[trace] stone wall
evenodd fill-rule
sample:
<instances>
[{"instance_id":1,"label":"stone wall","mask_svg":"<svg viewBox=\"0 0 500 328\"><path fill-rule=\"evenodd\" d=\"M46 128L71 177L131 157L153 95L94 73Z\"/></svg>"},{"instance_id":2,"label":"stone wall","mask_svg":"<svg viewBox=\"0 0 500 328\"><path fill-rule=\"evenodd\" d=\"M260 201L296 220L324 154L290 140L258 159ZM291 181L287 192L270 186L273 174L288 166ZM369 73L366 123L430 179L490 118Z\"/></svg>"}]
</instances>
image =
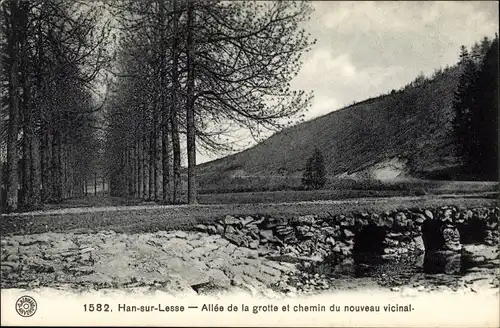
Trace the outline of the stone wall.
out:
<instances>
[{"instance_id":1,"label":"stone wall","mask_svg":"<svg viewBox=\"0 0 500 328\"><path fill-rule=\"evenodd\" d=\"M425 209L406 209L381 213L355 213L348 215L334 215L326 217L311 215L291 218L253 217L238 217L228 216L212 225L198 225L195 229L212 234L219 234L236 245L267 252L269 257L278 257L283 261L323 261L327 259L340 262L356 253L379 253L383 257L395 257L414 252L421 253L425 251L461 251L463 243L478 243L497 246L499 235L498 227L500 208L484 208L462 209L452 207L442 207Z\"/></svg>"}]
</instances>

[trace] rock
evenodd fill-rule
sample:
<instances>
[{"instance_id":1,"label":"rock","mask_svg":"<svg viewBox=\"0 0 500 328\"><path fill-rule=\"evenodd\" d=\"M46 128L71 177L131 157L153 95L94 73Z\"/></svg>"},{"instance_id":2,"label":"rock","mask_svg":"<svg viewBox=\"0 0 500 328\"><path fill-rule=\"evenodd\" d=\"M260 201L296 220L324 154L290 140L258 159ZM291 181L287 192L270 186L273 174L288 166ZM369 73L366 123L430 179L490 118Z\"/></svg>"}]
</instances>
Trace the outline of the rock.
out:
<instances>
[{"instance_id":1,"label":"rock","mask_svg":"<svg viewBox=\"0 0 500 328\"><path fill-rule=\"evenodd\" d=\"M260 235L264 238L269 241L273 241L274 240L274 236L272 230L261 230L260 233Z\"/></svg>"},{"instance_id":2,"label":"rock","mask_svg":"<svg viewBox=\"0 0 500 328\"><path fill-rule=\"evenodd\" d=\"M468 211L465 211L464 216L463 214L465 220L472 218L474 214L473 213L471 210L466 210Z\"/></svg>"},{"instance_id":3,"label":"rock","mask_svg":"<svg viewBox=\"0 0 500 328\"><path fill-rule=\"evenodd\" d=\"M217 224L215 228L216 228L216 233L220 235L223 235L225 231L224 227L220 224Z\"/></svg>"},{"instance_id":4,"label":"rock","mask_svg":"<svg viewBox=\"0 0 500 328\"><path fill-rule=\"evenodd\" d=\"M73 267L68 270L76 275L88 275L93 273L94 272L94 268L91 266L80 266L76 267Z\"/></svg>"},{"instance_id":5,"label":"rock","mask_svg":"<svg viewBox=\"0 0 500 328\"><path fill-rule=\"evenodd\" d=\"M348 229L344 229L343 232L344 232L344 236L347 238L351 238L355 236L355 234L349 230Z\"/></svg>"},{"instance_id":6,"label":"rock","mask_svg":"<svg viewBox=\"0 0 500 328\"><path fill-rule=\"evenodd\" d=\"M401 240L401 238L403 235L402 233L398 232L391 232L386 234L386 237L392 239Z\"/></svg>"},{"instance_id":7,"label":"rock","mask_svg":"<svg viewBox=\"0 0 500 328\"><path fill-rule=\"evenodd\" d=\"M423 223L426 219L426 218L423 214L419 213L415 213L417 214L414 214L414 221L418 224L423 224Z\"/></svg>"},{"instance_id":8,"label":"rock","mask_svg":"<svg viewBox=\"0 0 500 328\"><path fill-rule=\"evenodd\" d=\"M182 231L176 231L175 233L175 237L178 238L182 239L186 239L186 238L188 234L186 232Z\"/></svg>"},{"instance_id":9,"label":"rock","mask_svg":"<svg viewBox=\"0 0 500 328\"><path fill-rule=\"evenodd\" d=\"M443 230L443 237L445 241L444 249L450 250L453 251L460 251L462 248L460 242L460 235L458 230L455 226L451 225L447 225Z\"/></svg>"},{"instance_id":10,"label":"rock","mask_svg":"<svg viewBox=\"0 0 500 328\"><path fill-rule=\"evenodd\" d=\"M499 251L497 247L493 246L483 245L463 245L463 249L465 254L472 256L481 256L485 258L485 259L492 260L496 259L499 255Z\"/></svg>"},{"instance_id":11,"label":"rock","mask_svg":"<svg viewBox=\"0 0 500 328\"><path fill-rule=\"evenodd\" d=\"M254 240L259 240L259 236L258 231L249 231L247 232L249 237Z\"/></svg>"},{"instance_id":12,"label":"rock","mask_svg":"<svg viewBox=\"0 0 500 328\"><path fill-rule=\"evenodd\" d=\"M394 223L394 219L390 216L385 216L387 217L381 217L379 220L379 224L380 226L384 226L390 228L392 228Z\"/></svg>"},{"instance_id":13,"label":"rock","mask_svg":"<svg viewBox=\"0 0 500 328\"><path fill-rule=\"evenodd\" d=\"M298 236L304 238L310 238L314 236L314 234L311 230L311 228L310 226L302 225L296 227L297 233Z\"/></svg>"},{"instance_id":14,"label":"rock","mask_svg":"<svg viewBox=\"0 0 500 328\"><path fill-rule=\"evenodd\" d=\"M216 227L212 225L210 225L207 227L207 231L205 231L211 235L217 234L218 232ZM223 234L223 231L222 232Z\"/></svg>"},{"instance_id":15,"label":"rock","mask_svg":"<svg viewBox=\"0 0 500 328\"><path fill-rule=\"evenodd\" d=\"M408 226L409 222L409 221L406 216L403 212L398 212L395 217L394 226L398 228L404 228Z\"/></svg>"},{"instance_id":16,"label":"rock","mask_svg":"<svg viewBox=\"0 0 500 328\"><path fill-rule=\"evenodd\" d=\"M194 240L188 241L184 239L176 238L171 238L163 243L162 248L166 253L171 254L177 254L186 252L191 250L198 245L204 244L204 240Z\"/></svg>"},{"instance_id":17,"label":"rock","mask_svg":"<svg viewBox=\"0 0 500 328\"><path fill-rule=\"evenodd\" d=\"M226 233L225 236L225 238L234 244L238 246L240 246L244 244L245 240L244 236L236 233Z\"/></svg>"},{"instance_id":18,"label":"rock","mask_svg":"<svg viewBox=\"0 0 500 328\"><path fill-rule=\"evenodd\" d=\"M207 230L207 226L203 224L199 224L195 226L195 229L198 231L202 232L206 232Z\"/></svg>"},{"instance_id":19,"label":"rock","mask_svg":"<svg viewBox=\"0 0 500 328\"><path fill-rule=\"evenodd\" d=\"M14 262L10 262L2 261L1 264L1 271L2 275L12 273L10 272L17 271L19 267L19 264Z\"/></svg>"},{"instance_id":20,"label":"rock","mask_svg":"<svg viewBox=\"0 0 500 328\"><path fill-rule=\"evenodd\" d=\"M293 235L295 231L294 231L293 227L289 226L279 226L276 228L276 232L278 236L284 236Z\"/></svg>"},{"instance_id":21,"label":"rock","mask_svg":"<svg viewBox=\"0 0 500 328\"><path fill-rule=\"evenodd\" d=\"M327 227L322 227L321 230L322 231L326 233L328 237L329 236L333 236L337 233L336 232L335 228L334 228L330 226L325 226Z\"/></svg>"},{"instance_id":22,"label":"rock","mask_svg":"<svg viewBox=\"0 0 500 328\"><path fill-rule=\"evenodd\" d=\"M54 267L54 263L51 261L46 261L41 259L37 257L29 257L26 263L27 267L34 271L38 273L51 273L56 271Z\"/></svg>"},{"instance_id":23,"label":"rock","mask_svg":"<svg viewBox=\"0 0 500 328\"><path fill-rule=\"evenodd\" d=\"M244 227L248 225L249 224L255 220L252 217L248 216L245 218L241 218L240 221L241 226Z\"/></svg>"},{"instance_id":24,"label":"rock","mask_svg":"<svg viewBox=\"0 0 500 328\"><path fill-rule=\"evenodd\" d=\"M274 268L269 267L269 266L264 265L260 267L261 271L272 276L279 277L281 274L280 270L278 270Z\"/></svg>"},{"instance_id":25,"label":"rock","mask_svg":"<svg viewBox=\"0 0 500 328\"><path fill-rule=\"evenodd\" d=\"M391 291L395 292L399 292L400 290L400 288L398 287L393 287L392 286Z\"/></svg>"},{"instance_id":26,"label":"rock","mask_svg":"<svg viewBox=\"0 0 500 328\"><path fill-rule=\"evenodd\" d=\"M238 233L237 229L230 225L226 226L224 235L226 236L226 235L230 234L234 234Z\"/></svg>"},{"instance_id":27,"label":"rock","mask_svg":"<svg viewBox=\"0 0 500 328\"><path fill-rule=\"evenodd\" d=\"M215 239L215 243L218 245L222 246L226 246L230 243L227 239L221 238L216 240Z\"/></svg>"},{"instance_id":28,"label":"rock","mask_svg":"<svg viewBox=\"0 0 500 328\"><path fill-rule=\"evenodd\" d=\"M329 237L326 239L326 243L332 246L335 246L336 242L334 238L333 237Z\"/></svg>"},{"instance_id":29,"label":"rock","mask_svg":"<svg viewBox=\"0 0 500 328\"><path fill-rule=\"evenodd\" d=\"M450 220L451 222L452 218L452 215L453 213L451 209L447 209L445 210L443 215L445 220Z\"/></svg>"},{"instance_id":30,"label":"rock","mask_svg":"<svg viewBox=\"0 0 500 328\"><path fill-rule=\"evenodd\" d=\"M397 240L392 239L388 238L387 238L384 240L384 244L388 246L389 247L397 247L399 245L399 241Z\"/></svg>"},{"instance_id":31,"label":"rock","mask_svg":"<svg viewBox=\"0 0 500 328\"><path fill-rule=\"evenodd\" d=\"M312 225L315 221L315 217L312 215L308 215L304 216L299 216L296 221L297 221L298 224L305 225Z\"/></svg>"},{"instance_id":32,"label":"rock","mask_svg":"<svg viewBox=\"0 0 500 328\"><path fill-rule=\"evenodd\" d=\"M427 218L432 220L433 218L434 220L434 216L433 213L429 210L425 210L424 213Z\"/></svg>"},{"instance_id":33,"label":"rock","mask_svg":"<svg viewBox=\"0 0 500 328\"><path fill-rule=\"evenodd\" d=\"M241 226L241 221L236 218L232 216L228 215L227 215L223 221L226 226L229 225Z\"/></svg>"},{"instance_id":34,"label":"rock","mask_svg":"<svg viewBox=\"0 0 500 328\"><path fill-rule=\"evenodd\" d=\"M277 219L272 218L268 218L268 219L264 221L264 229L271 229L275 228L278 224L276 220Z\"/></svg>"},{"instance_id":35,"label":"rock","mask_svg":"<svg viewBox=\"0 0 500 328\"><path fill-rule=\"evenodd\" d=\"M249 243L249 248L253 249L257 249L259 246L259 241L257 240L253 240L253 241Z\"/></svg>"},{"instance_id":36,"label":"rock","mask_svg":"<svg viewBox=\"0 0 500 328\"><path fill-rule=\"evenodd\" d=\"M231 285L231 279L228 278L224 273L224 272L219 269L210 269L207 274L210 282L219 287L227 287Z\"/></svg>"},{"instance_id":37,"label":"rock","mask_svg":"<svg viewBox=\"0 0 500 328\"><path fill-rule=\"evenodd\" d=\"M228 261L220 257L217 258L207 263L207 266L214 269L220 269L225 268L229 265Z\"/></svg>"},{"instance_id":38,"label":"rock","mask_svg":"<svg viewBox=\"0 0 500 328\"><path fill-rule=\"evenodd\" d=\"M243 247L239 247L235 252L234 255L251 259L256 259L260 256L259 255L258 251L251 249Z\"/></svg>"},{"instance_id":39,"label":"rock","mask_svg":"<svg viewBox=\"0 0 500 328\"><path fill-rule=\"evenodd\" d=\"M425 251L425 247L422 236L416 236L418 237L414 237L413 240L415 244L415 249L419 250L419 251L423 252Z\"/></svg>"}]
</instances>

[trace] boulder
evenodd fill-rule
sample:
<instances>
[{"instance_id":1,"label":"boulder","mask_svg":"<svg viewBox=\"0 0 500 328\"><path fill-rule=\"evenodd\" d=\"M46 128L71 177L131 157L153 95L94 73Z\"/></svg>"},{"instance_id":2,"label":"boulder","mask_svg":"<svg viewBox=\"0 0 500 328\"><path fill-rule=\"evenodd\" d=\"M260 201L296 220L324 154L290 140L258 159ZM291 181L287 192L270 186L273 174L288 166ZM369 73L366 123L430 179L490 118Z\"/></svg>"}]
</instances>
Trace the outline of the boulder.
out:
<instances>
[{"instance_id":1,"label":"boulder","mask_svg":"<svg viewBox=\"0 0 500 328\"><path fill-rule=\"evenodd\" d=\"M426 219L426 218L423 214L419 213L415 213L417 214L414 214L414 221L418 224L423 224L423 223Z\"/></svg>"},{"instance_id":2,"label":"boulder","mask_svg":"<svg viewBox=\"0 0 500 328\"><path fill-rule=\"evenodd\" d=\"M348 238L352 238L356 235L353 232L347 229L344 229L343 232L345 237Z\"/></svg>"},{"instance_id":3,"label":"boulder","mask_svg":"<svg viewBox=\"0 0 500 328\"><path fill-rule=\"evenodd\" d=\"M311 229L312 228L311 226L301 225L296 227L297 233L298 236L304 238L310 238L314 236L314 234Z\"/></svg>"},{"instance_id":4,"label":"boulder","mask_svg":"<svg viewBox=\"0 0 500 328\"><path fill-rule=\"evenodd\" d=\"M245 218L240 218L240 223L242 227L244 227L248 225L249 224L255 220L252 217L248 216Z\"/></svg>"},{"instance_id":5,"label":"boulder","mask_svg":"<svg viewBox=\"0 0 500 328\"><path fill-rule=\"evenodd\" d=\"M299 216L296 220L297 223L301 225L312 225L315 221L315 217L312 215L307 215L305 216Z\"/></svg>"},{"instance_id":6,"label":"boulder","mask_svg":"<svg viewBox=\"0 0 500 328\"><path fill-rule=\"evenodd\" d=\"M443 228L442 232L443 236L445 242L444 247L445 250L455 251L459 251L462 249L460 241L460 235L458 229L453 225L445 225Z\"/></svg>"},{"instance_id":7,"label":"boulder","mask_svg":"<svg viewBox=\"0 0 500 328\"><path fill-rule=\"evenodd\" d=\"M240 246L244 245L245 241L246 241L244 236L238 233L226 233L225 236L225 238L234 244L238 246Z\"/></svg>"},{"instance_id":8,"label":"boulder","mask_svg":"<svg viewBox=\"0 0 500 328\"><path fill-rule=\"evenodd\" d=\"M218 232L216 227L212 225L209 225L207 228L207 233L211 234L212 235L217 234ZM223 232L223 229L221 234L223 234L224 230Z\"/></svg>"},{"instance_id":9,"label":"boulder","mask_svg":"<svg viewBox=\"0 0 500 328\"><path fill-rule=\"evenodd\" d=\"M220 223L216 224L215 229L216 227L216 233L220 235L223 235L225 231L224 227L220 224L218 224Z\"/></svg>"},{"instance_id":10,"label":"boulder","mask_svg":"<svg viewBox=\"0 0 500 328\"><path fill-rule=\"evenodd\" d=\"M211 283L218 287L229 287L231 284L231 279L228 278L224 273L224 272L219 269L210 269L207 274Z\"/></svg>"},{"instance_id":11,"label":"boulder","mask_svg":"<svg viewBox=\"0 0 500 328\"><path fill-rule=\"evenodd\" d=\"M260 235L264 238L269 241L273 241L274 239L274 235L272 231L273 230L260 230Z\"/></svg>"},{"instance_id":12,"label":"boulder","mask_svg":"<svg viewBox=\"0 0 500 328\"><path fill-rule=\"evenodd\" d=\"M195 229L198 231L202 232L206 232L207 230L207 226L203 224L199 224L195 226Z\"/></svg>"},{"instance_id":13,"label":"boulder","mask_svg":"<svg viewBox=\"0 0 500 328\"><path fill-rule=\"evenodd\" d=\"M241 221L236 218L232 216L228 215L227 215L224 220L224 224L227 226L230 225L241 226Z\"/></svg>"},{"instance_id":14,"label":"boulder","mask_svg":"<svg viewBox=\"0 0 500 328\"><path fill-rule=\"evenodd\" d=\"M414 237L413 240L415 245L415 249L420 251L423 252L425 251L425 248L422 236L416 236L418 237Z\"/></svg>"},{"instance_id":15,"label":"boulder","mask_svg":"<svg viewBox=\"0 0 500 328\"><path fill-rule=\"evenodd\" d=\"M405 228L409 225L409 221L406 216L405 213L401 212L398 212L395 217L394 226L397 228Z\"/></svg>"}]
</instances>

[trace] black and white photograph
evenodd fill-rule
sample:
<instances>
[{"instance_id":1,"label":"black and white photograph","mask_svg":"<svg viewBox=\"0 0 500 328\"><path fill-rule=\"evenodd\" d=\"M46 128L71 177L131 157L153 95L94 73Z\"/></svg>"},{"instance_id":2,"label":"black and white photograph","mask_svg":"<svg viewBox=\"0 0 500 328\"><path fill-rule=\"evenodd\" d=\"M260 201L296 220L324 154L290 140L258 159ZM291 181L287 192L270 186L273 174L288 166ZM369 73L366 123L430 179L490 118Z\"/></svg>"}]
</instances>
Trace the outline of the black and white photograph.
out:
<instances>
[{"instance_id":1,"label":"black and white photograph","mask_svg":"<svg viewBox=\"0 0 500 328\"><path fill-rule=\"evenodd\" d=\"M0 0L0 143L1 325L210 326L498 327L500 323L500 224L498 143L499 1L79 0Z\"/></svg>"}]
</instances>

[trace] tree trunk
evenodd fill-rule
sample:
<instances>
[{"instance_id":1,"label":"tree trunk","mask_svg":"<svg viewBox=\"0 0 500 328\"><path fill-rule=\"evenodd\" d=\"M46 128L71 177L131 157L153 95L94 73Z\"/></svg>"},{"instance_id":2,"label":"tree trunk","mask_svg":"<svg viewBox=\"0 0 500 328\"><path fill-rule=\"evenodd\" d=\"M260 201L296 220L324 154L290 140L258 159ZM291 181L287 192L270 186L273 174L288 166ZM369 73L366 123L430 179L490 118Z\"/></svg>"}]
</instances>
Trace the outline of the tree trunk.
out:
<instances>
[{"instance_id":1,"label":"tree trunk","mask_svg":"<svg viewBox=\"0 0 500 328\"><path fill-rule=\"evenodd\" d=\"M172 139L173 157L173 203L175 204L180 203L181 189L181 156L178 124L177 103L177 93L179 89L178 72L178 25L177 4L177 0L173 0L173 9L175 14L174 16L172 30L173 37L172 46L172 98L170 119Z\"/></svg>"},{"instance_id":2,"label":"tree trunk","mask_svg":"<svg viewBox=\"0 0 500 328\"><path fill-rule=\"evenodd\" d=\"M149 186L148 199L150 200L154 200L154 188L155 184L154 180L155 174L155 170L154 165L155 167L154 152L154 145L155 141L154 136L152 131L149 136L149 149L148 153L149 169Z\"/></svg>"},{"instance_id":3,"label":"tree trunk","mask_svg":"<svg viewBox=\"0 0 500 328\"><path fill-rule=\"evenodd\" d=\"M193 1L188 1L187 18L187 66L188 70L187 91L187 108L186 112L187 120L187 146L188 168L188 203L193 204L197 203L196 194L195 168L196 164L195 124L194 115L195 117L194 107L194 75L195 71L194 64L194 42L193 37L194 15L194 5Z\"/></svg>"},{"instance_id":4,"label":"tree trunk","mask_svg":"<svg viewBox=\"0 0 500 328\"><path fill-rule=\"evenodd\" d=\"M142 148L142 144L140 138L137 142L138 163L137 164L137 185L138 197L136 198L143 198L143 167Z\"/></svg>"},{"instance_id":5,"label":"tree trunk","mask_svg":"<svg viewBox=\"0 0 500 328\"><path fill-rule=\"evenodd\" d=\"M142 160L143 166L142 170L143 176L142 174L143 188L143 199L147 200L148 198L148 173L149 171L148 169L147 156L146 139L147 138L143 137L142 142Z\"/></svg>"},{"instance_id":6,"label":"tree trunk","mask_svg":"<svg viewBox=\"0 0 500 328\"><path fill-rule=\"evenodd\" d=\"M19 158L18 153L19 114L19 83L18 79L19 69L19 44L18 35L19 33L17 25L18 17L18 1L10 0L11 17L10 18L8 46L8 55L10 56L9 77L9 111L7 155L7 196L6 203L7 211L16 211L18 208L18 187L19 183L18 170L18 162Z\"/></svg>"}]
</instances>

